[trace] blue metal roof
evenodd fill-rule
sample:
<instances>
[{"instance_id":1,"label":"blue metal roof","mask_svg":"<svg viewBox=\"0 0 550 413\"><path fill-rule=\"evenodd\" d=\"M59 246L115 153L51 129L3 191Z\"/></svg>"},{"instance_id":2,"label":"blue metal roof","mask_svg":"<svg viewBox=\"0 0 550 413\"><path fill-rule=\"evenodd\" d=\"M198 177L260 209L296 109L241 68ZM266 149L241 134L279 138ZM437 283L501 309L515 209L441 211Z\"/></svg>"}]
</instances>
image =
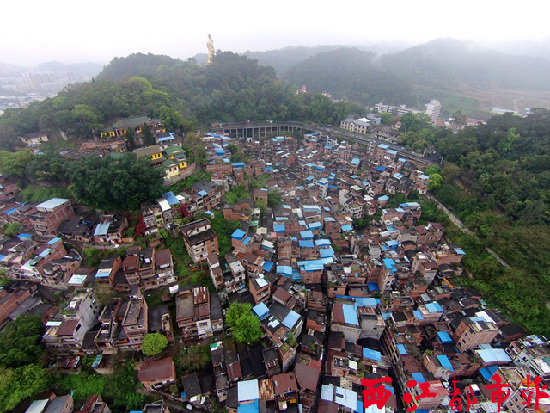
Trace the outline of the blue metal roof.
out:
<instances>
[{"instance_id":1,"label":"blue metal roof","mask_svg":"<svg viewBox=\"0 0 550 413\"><path fill-rule=\"evenodd\" d=\"M237 382L238 388L238 400L239 402L252 400L259 399L259 384L257 379L250 380L245 380Z\"/></svg>"},{"instance_id":2,"label":"blue metal roof","mask_svg":"<svg viewBox=\"0 0 550 413\"><path fill-rule=\"evenodd\" d=\"M313 239L313 235L312 231L300 231L300 235L302 238L303 239Z\"/></svg>"},{"instance_id":3,"label":"blue metal roof","mask_svg":"<svg viewBox=\"0 0 550 413\"><path fill-rule=\"evenodd\" d=\"M404 344L400 343L398 343L397 346L397 348L399 352L399 354L407 354L406 348L405 348Z\"/></svg>"},{"instance_id":4,"label":"blue metal roof","mask_svg":"<svg viewBox=\"0 0 550 413\"><path fill-rule=\"evenodd\" d=\"M439 331L437 332L438 340L443 343L452 342L454 342L453 341L449 335L448 332L444 331Z\"/></svg>"},{"instance_id":5,"label":"blue metal roof","mask_svg":"<svg viewBox=\"0 0 550 413\"><path fill-rule=\"evenodd\" d=\"M260 320L264 318L264 317L268 315L269 311L268 307L263 303L263 302L253 307L253 310L256 315L260 318Z\"/></svg>"},{"instance_id":6,"label":"blue metal roof","mask_svg":"<svg viewBox=\"0 0 550 413\"><path fill-rule=\"evenodd\" d=\"M507 363L512 361L510 357L504 349L498 348L488 348L486 349L473 350L480 356L484 363Z\"/></svg>"},{"instance_id":7,"label":"blue metal roof","mask_svg":"<svg viewBox=\"0 0 550 413\"><path fill-rule=\"evenodd\" d=\"M354 230L353 229L351 225L342 225L341 227L342 231L346 232Z\"/></svg>"},{"instance_id":8,"label":"blue metal roof","mask_svg":"<svg viewBox=\"0 0 550 413\"><path fill-rule=\"evenodd\" d=\"M232 163L232 166L235 168L243 168L245 167L245 163L241 162L235 162L237 163Z\"/></svg>"},{"instance_id":9,"label":"blue metal roof","mask_svg":"<svg viewBox=\"0 0 550 413\"><path fill-rule=\"evenodd\" d=\"M376 171L380 171L381 172L386 170L386 167L380 166L379 165L376 169Z\"/></svg>"},{"instance_id":10,"label":"blue metal roof","mask_svg":"<svg viewBox=\"0 0 550 413\"><path fill-rule=\"evenodd\" d=\"M321 228L322 224L319 222L316 222L309 224L308 227L310 230L319 229Z\"/></svg>"},{"instance_id":11,"label":"blue metal roof","mask_svg":"<svg viewBox=\"0 0 550 413\"><path fill-rule=\"evenodd\" d=\"M358 321L356 308L355 305L349 304L344 304L342 307L344 315L344 319L346 324L355 325L359 325Z\"/></svg>"},{"instance_id":12,"label":"blue metal roof","mask_svg":"<svg viewBox=\"0 0 550 413\"><path fill-rule=\"evenodd\" d=\"M360 163L360 159L358 158L353 158L350 163L353 165L358 165Z\"/></svg>"},{"instance_id":13,"label":"blue metal roof","mask_svg":"<svg viewBox=\"0 0 550 413\"><path fill-rule=\"evenodd\" d=\"M381 201L385 201L389 200L389 197L386 195L382 195L384 196L381 196L377 199Z\"/></svg>"},{"instance_id":14,"label":"blue metal roof","mask_svg":"<svg viewBox=\"0 0 550 413\"><path fill-rule=\"evenodd\" d=\"M424 318L421 313L421 312L417 310L413 310L413 314L417 319L421 320L425 319Z\"/></svg>"},{"instance_id":15,"label":"blue metal roof","mask_svg":"<svg viewBox=\"0 0 550 413\"><path fill-rule=\"evenodd\" d=\"M285 225L283 224L277 224L273 226L275 232L284 233L285 231Z\"/></svg>"},{"instance_id":16,"label":"blue metal roof","mask_svg":"<svg viewBox=\"0 0 550 413\"><path fill-rule=\"evenodd\" d=\"M425 381L425 379L422 373L412 373L412 378L418 382L416 383L424 383Z\"/></svg>"},{"instance_id":17,"label":"blue metal roof","mask_svg":"<svg viewBox=\"0 0 550 413\"><path fill-rule=\"evenodd\" d=\"M98 224L95 229L94 234L94 236L102 236L107 235L109 226L110 226L110 223L106 223L108 224Z\"/></svg>"},{"instance_id":18,"label":"blue metal roof","mask_svg":"<svg viewBox=\"0 0 550 413\"><path fill-rule=\"evenodd\" d=\"M375 350L373 350L369 348L363 348L363 357L366 358L377 361L381 361L381 353Z\"/></svg>"},{"instance_id":19,"label":"blue metal roof","mask_svg":"<svg viewBox=\"0 0 550 413\"><path fill-rule=\"evenodd\" d=\"M292 310L288 313L288 314L284 319L282 323L288 328L291 329L295 326L297 322L300 318L299 314Z\"/></svg>"},{"instance_id":20,"label":"blue metal roof","mask_svg":"<svg viewBox=\"0 0 550 413\"><path fill-rule=\"evenodd\" d=\"M314 241L316 246L324 246L331 245L331 241L328 239L318 239Z\"/></svg>"},{"instance_id":21,"label":"blue metal roof","mask_svg":"<svg viewBox=\"0 0 550 413\"><path fill-rule=\"evenodd\" d=\"M240 229L236 229L231 236L231 238L241 240L246 234L247 233Z\"/></svg>"},{"instance_id":22,"label":"blue metal roof","mask_svg":"<svg viewBox=\"0 0 550 413\"><path fill-rule=\"evenodd\" d=\"M331 248L324 248L326 249L321 249L320 252L321 258L332 257L334 256L334 250Z\"/></svg>"},{"instance_id":23,"label":"blue metal roof","mask_svg":"<svg viewBox=\"0 0 550 413\"><path fill-rule=\"evenodd\" d=\"M450 370L451 371L455 371L454 370L450 362L450 361L446 355L437 355L437 358L441 365L445 368L449 368Z\"/></svg>"},{"instance_id":24,"label":"blue metal roof","mask_svg":"<svg viewBox=\"0 0 550 413\"><path fill-rule=\"evenodd\" d=\"M289 276L292 274L292 268L289 266L281 266L277 265L277 269L276 270L277 274L283 274L288 277Z\"/></svg>"},{"instance_id":25,"label":"blue metal roof","mask_svg":"<svg viewBox=\"0 0 550 413\"><path fill-rule=\"evenodd\" d=\"M48 242L49 245L52 245L62 240L60 239L62 238L56 237L53 238L49 241Z\"/></svg>"},{"instance_id":26,"label":"blue metal roof","mask_svg":"<svg viewBox=\"0 0 550 413\"><path fill-rule=\"evenodd\" d=\"M251 237L246 237L242 242L244 245L248 245L251 240Z\"/></svg>"},{"instance_id":27,"label":"blue metal roof","mask_svg":"<svg viewBox=\"0 0 550 413\"><path fill-rule=\"evenodd\" d=\"M313 241L300 240L299 243L299 245L300 247L313 248L315 247L315 245Z\"/></svg>"},{"instance_id":28,"label":"blue metal roof","mask_svg":"<svg viewBox=\"0 0 550 413\"><path fill-rule=\"evenodd\" d=\"M443 309L437 302L433 302L425 305L426 309L430 312L443 312Z\"/></svg>"},{"instance_id":29,"label":"blue metal roof","mask_svg":"<svg viewBox=\"0 0 550 413\"><path fill-rule=\"evenodd\" d=\"M266 261L263 267L264 271L269 272L272 270L274 264L273 263L273 262Z\"/></svg>"}]
</instances>

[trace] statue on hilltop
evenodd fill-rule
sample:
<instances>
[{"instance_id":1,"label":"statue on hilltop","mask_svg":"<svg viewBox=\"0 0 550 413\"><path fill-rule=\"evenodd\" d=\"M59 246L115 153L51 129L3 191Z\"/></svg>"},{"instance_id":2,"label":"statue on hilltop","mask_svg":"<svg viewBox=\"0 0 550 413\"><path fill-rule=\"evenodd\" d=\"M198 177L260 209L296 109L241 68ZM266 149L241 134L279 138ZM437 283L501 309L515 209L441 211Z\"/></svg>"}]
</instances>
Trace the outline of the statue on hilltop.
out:
<instances>
[{"instance_id":1,"label":"statue on hilltop","mask_svg":"<svg viewBox=\"0 0 550 413\"><path fill-rule=\"evenodd\" d=\"M215 51L212 38L211 39L211 34L208 34L208 40L206 44L206 45L208 49L208 59L206 63L206 65L210 65L212 63L215 52Z\"/></svg>"}]
</instances>

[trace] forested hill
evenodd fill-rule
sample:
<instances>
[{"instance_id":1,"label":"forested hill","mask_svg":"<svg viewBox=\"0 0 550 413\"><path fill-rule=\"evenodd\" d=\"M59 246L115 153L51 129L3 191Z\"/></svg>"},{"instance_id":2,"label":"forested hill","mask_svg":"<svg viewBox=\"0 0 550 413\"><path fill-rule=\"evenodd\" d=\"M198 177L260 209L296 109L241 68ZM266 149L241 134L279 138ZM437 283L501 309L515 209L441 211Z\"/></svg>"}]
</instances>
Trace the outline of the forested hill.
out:
<instances>
[{"instance_id":1,"label":"forested hill","mask_svg":"<svg viewBox=\"0 0 550 413\"><path fill-rule=\"evenodd\" d=\"M484 50L470 42L448 39L440 39L396 53L385 55L377 62L379 68L415 84L436 88L456 88L465 85L481 88L502 88L544 90L550 90L550 61L539 57L523 56L500 53L489 50Z\"/></svg>"},{"instance_id":2,"label":"forested hill","mask_svg":"<svg viewBox=\"0 0 550 413\"><path fill-rule=\"evenodd\" d=\"M55 97L31 104L27 109L7 109L0 119L0 147L13 150L19 135L35 132L54 134L61 130L79 138L91 138L115 119L134 116L146 116L160 118L169 130L192 129L212 122L272 119L277 120L298 120L338 124L342 118L351 113L363 114L364 108L344 102L335 103L323 95L304 94L296 95L294 88L279 81L275 71L272 67L259 65L257 61L231 52L218 52L214 58L213 64L206 66L199 65L192 59L183 61L165 56L137 53L124 58L116 58L94 79L90 82L69 86Z\"/></svg>"},{"instance_id":3,"label":"forested hill","mask_svg":"<svg viewBox=\"0 0 550 413\"><path fill-rule=\"evenodd\" d=\"M365 104L372 104L382 101L392 104L404 104L413 105L417 103L412 90L412 84L406 78L397 76L385 70L380 69L375 64L376 54L362 51L356 48L341 48L334 51L319 53L289 68L283 75L283 79L296 85L305 84L310 92L320 93L325 90L329 92L336 98L341 98Z\"/></svg>"}]
</instances>

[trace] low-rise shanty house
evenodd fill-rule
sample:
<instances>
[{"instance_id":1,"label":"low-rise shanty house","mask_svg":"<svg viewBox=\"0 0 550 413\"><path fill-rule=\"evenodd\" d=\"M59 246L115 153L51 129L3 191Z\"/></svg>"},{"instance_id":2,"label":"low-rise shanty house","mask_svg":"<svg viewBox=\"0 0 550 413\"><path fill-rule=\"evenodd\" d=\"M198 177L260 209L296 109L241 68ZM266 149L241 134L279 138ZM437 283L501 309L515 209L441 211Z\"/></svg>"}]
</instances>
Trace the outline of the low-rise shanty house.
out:
<instances>
[{"instance_id":1,"label":"low-rise shanty house","mask_svg":"<svg viewBox=\"0 0 550 413\"><path fill-rule=\"evenodd\" d=\"M210 316L212 332L215 333L223 332L223 312L221 300L219 294L216 292L210 292Z\"/></svg>"},{"instance_id":2,"label":"low-rise shanty house","mask_svg":"<svg viewBox=\"0 0 550 413\"><path fill-rule=\"evenodd\" d=\"M191 290L187 290L179 293L176 299L176 320L182 332L182 339L186 340L199 338L200 339L212 336L213 335L211 320L210 295L207 287L196 287Z\"/></svg>"},{"instance_id":3,"label":"low-rise shanty house","mask_svg":"<svg viewBox=\"0 0 550 413\"><path fill-rule=\"evenodd\" d=\"M122 323L122 326L124 333L128 340L124 347L125 348L139 350L145 336L148 332L148 308L146 303L144 297L138 298L132 298L128 302Z\"/></svg>"},{"instance_id":4,"label":"low-rise shanty house","mask_svg":"<svg viewBox=\"0 0 550 413\"><path fill-rule=\"evenodd\" d=\"M10 313L14 311L29 298L31 297L32 293L31 289L26 288L22 288L17 287L13 291L9 292L4 289L0 290L0 324L9 317Z\"/></svg>"},{"instance_id":5,"label":"low-rise shanty house","mask_svg":"<svg viewBox=\"0 0 550 413\"><path fill-rule=\"evenodd\" d=\"M210 221L206 219L201 219L182 226L181 229L188 254L189 254L194 262L204 261L206 257L212 254L219 254L217 236L215 232L211 227Z\"/></svg>"},{"instance_id":6,"label":"low-rise shanty house","mask_svg":"<svg viewBox=\"0 0 550 413\"><path fill-rule=\"evenodd\" d=\"M260 276L255 277L249 276L249 289L253 296L256 304L267 301L271 296L271 283L267 280L263 274L258 275Z\"/></svg>"},{"instance_id":7,"label":"low-rise shanty house","mask_svg":"<svg viewBox=\"0 0 550 413\"><path fill-rule=\"evenodd\" d=\"M263 356L267 374L269 378L270 377L281 372L281 369L279 363L277 352L274 348L268 347L263 350Z\"/></svg>"},{"instance_id":8,"label":"low-rise shanty house","mask_svg":"<svg viewBox=\"0 0 550 413\"><path fill-rule=\"evenodd\" d=\"M122 302L120 298L116 298L104 307L99 317L99 321L101 326L94 340L95 343L99 350L111 349L115 347L116 337L118 336L119 324L119 314Z\"/></svg>"},{"instance_id":9,"label":"low-rise shanty house","mask_svg":"<svg viewBox=\"0 0 550 413\"><path fill-rule=\"evenodd\" d=\"M238 200L236 204L225 204L223 207L223 211L224 219L233 219L245 221L249 221L253 208L253 204L252 200L245 199L243 200Z\"/></svg>"},{"instance_id":10,"label":"low-rise shanty house","mask_svg":"<svg viewBox=\"0 0 550 413\"><path fill-rule=\"evenodd\" d=\"M224 286L226 294L237 292L245 287L246 276L246 272L241 262L231 253L227 253L224 257L229 267L230 272L224 272Z\"/></svg>"},{"instance_id":11,"label":"low-rise shanty house","mask_svg":"<svg viewBox=\"0 0 550 413\"><path fill-rule=\"evenodd\" d=\"M315 412L315 407L317 395L317 391L321 374L320 370L310 366L297 362L295 372L296 380L299 390L300 402L302 405L302 412Z\"/></svg>"},{"instance_id":12,"label":"low-rise shanty house","mask_svg":"<svg viewBox=\"0 0 550 413\"><path fill-rule=\"evenodd\" d=\"M157 360L148 360L143 362L138 368L138 378L145 388L148 391L161 389L171 384L175 383L176 377L175 368L172 356Z\"/></svg>"},{"instance_id":13,"label":"low-rise shanty house","mask_svg":"<svg viewBox=\"0 0 550 413\"><path fill-rule=\"evenodd\" d=\"M155 271L157 278L157 286L165 286L173 283L177 281L177 279L174 275L174 267L171 253L169 249L164 249L156 251L155 256L154 265L155 263Z\"/></svg>"},{"instance_id":14,"label":"low-rise shanty house","mask_svg":"<svg viewBox=\"0 0 550 413\"><path fill-rule=\"evenodd\" d=\"M157 285L155 270L155 249L151 246L150 246L140 251L139 256L139 267L138 271L140 279L145 289L155 288Z\"/></svg>"},{"instance_id":15,"label":"low-rise shanty house","mask_svg":"<svg viewBox=\"0 0 550 413\"><path fill-rule=\"evenodd\" d=\"M260 396L259 381L256 379L249 380L239 381L237 385L238 401L239 406L238 410L241 411L254 412L259 413L259 400Z\"/></svg>"},{"instance_id":16,"label":"low-rise shanty house","mask_svg":"<svg viewBox=\"0 0 550 413\"><path fill-rule=\"evenodd\" d=\"M122 266L122 260L120 256L116 256L102 260L98 269L95 275L95 284L108 284L112 286L114 283L114 279L116 274Z\"/></svg>"},{"instance_id":17,"label":"low-rise shanty house","mask_svg":"<svg viewBox=\"0 0 550 413\"><path fill-rule=\"evenodd\" d=\"M94 243L109 243L118 244L122 243L125 236L126 229L128 229L128 221L125 217L118 214L108 214L100 216L100 223L96 227L94 233Z\"/></svg>"},{"instance_id":18,"label":"low-rise shanty house","mask_svg":"<svg viewBox=\"0 0 550 413\"><path fill-rule=\"evenodd\" d=\"M157 305L149 308L148 320L149 324L149 333L158 333L162 334L167 338L169 343L172 343L174 340L174 334L173 325L168 305Z\"/></svg>"},{"instance_id":19,"label":"low-rise shanty house","mask_svg":"<svg viewBox=\"0 0 550 413\"><path fill-rule=\"evenodd\" d=\"M73 399L69 393L68 395L54 398L51 400L47 407L44 411L44 413L71 413L73 410Z\"/></svg>"},{"instance_id":20,"label":"low-rise shanty house","mask_svg":"<svg viewBox=\"0 0 550 413\"><path fill-rule=\"evenodd\" d=\"M274 375L272 379L274 387L275 401L279 410L284 411L292 405L298 403L298 386L295 373L280 373L275 375Z\"/></svg>"},{"instance_id":21,"label":"low-rise shanty house","mask_svg":"<svg viewBox=\"0 0 550 413\"><path fill-rule=\"evenodd\" d=\"M204 399L202 396L202 392L199 380L197 373L191 373L182 378L182 382L185 395L184 399L186 399L191 403L195 405L200 405L204 404Z\"/></svg>"},{"instance_id":22,"label":"low-rise shanty house","mask_svg":"<svg viewBox=\"0 0 550 413\"><path fill-rule=\"evenodd\" d=\"M141 213L142 211L143 223L146 228L144 233L147 235L154 233L163 228L165 224L164 220L161 206L157 204L149 204L142 207Z\"/></svg>"},{"instance_id":23,"label":"low-rise shanty house","mask_svg":"<svg viewBox=\"0 0 550 413\"><path fill-rule=\"evenodd\" d=\"M216 387L216 394L219 401L221 402L226 400L229 389L229 381L226 368L226 363L224 347L222 341L216 341L210 345L212 366L214 370L215 383Z\"/></svg>"},{"instance_id":24,"label":"low-rise shanty house","mask_svg":"<svg viewBox=\"0 0 550 413\"><path fill-rule=\"evenodd\" d=\"M324 343L325 333L314 330L308 330L302 335L301 348L301 352L306 353L312 356L316 360L320 360L322 357L324 347Z\"/></svg>"},{"instance_id":25,"label":"low-rise shanty house","mask_svg":"<svg viewBox=\"0 0 550 413\"><path fill-rule=\"evenodd\" d=\"M111 411L106 403L102 401L101 396L97 395L91 395L86 401L80 410L79 410L74 413L110 413Z\"/></svg>"},{"instance_id":26,"label":"low-rise shanty house","mask_svg":"<svg viewBox=\"0 0 550 413\"><path fill-rule=\"evenodd\" d=\"M97 322L101 309L92 290L84 290L78 291L72 296L68 305L63 309L61 319L48 322L46 326L46 331L43 337L43 341L46 347L54 349L58 352L64 354L82 354L83 341L86 334Z\"/></svg>"},{"instance_id":27,"label":"low-rise shanty house","mask_svg":"<svg viewBox=\"0 0 550 413\"><path fill-rule=\"evenodd\" d=\"M92 281L94 277L93 273L97 270L91 267L78 267L75 271L67 283L68 286L71 287L82 288L88 286Z\"/></svg>"},{"instance_id":28,"label":"low-rise shanty house","mask_svg":"<svg viewBox=\"0 0 550 413\"><path fill-rule=\"evenodd\" d=\"M223 272L220 266L220 263L216 254L212 254L205 257L208 264L210 274L213 284L217 291L223 290L224 286Z\"/></svg>"},{"instance_id":29,"label":"low-rise shanty house","mask_svg":"<svg viewBox=\"0 0 550 413\"><path fill-rule=\"evenodd\" d=\"M139 255L130 255L125 257L124 261L122 262L122 266L126 280L130 286L138 285L140 280L138 269L139 269Z\"/></svg>"},{"instance_id":30,"label":"low-rise shanty house","mask_svg":"<svg viewBox=\"0 0 550 413\"><path fill-rule=\"evenodd\" d=\"M56 235L56 232L60 224L64 221L71 218L74 214L74 212L69 199L54 198L36 205L34 212L30 213L28 217L35 233L41 236L51 236Z\"/></svg>"},{"instance_id":31,"label":"low-rise shanty house","mask_svg":"<svg viewBox=\"0 0 550 413\"><path fill-rule=\"evenodd\" d=\"M60 224L57 230L58 234L66 238L79 242L87 243L92 242L95 229L94 219L90 217L77 216L73 216Z\"/></svg>"}]
</instances>

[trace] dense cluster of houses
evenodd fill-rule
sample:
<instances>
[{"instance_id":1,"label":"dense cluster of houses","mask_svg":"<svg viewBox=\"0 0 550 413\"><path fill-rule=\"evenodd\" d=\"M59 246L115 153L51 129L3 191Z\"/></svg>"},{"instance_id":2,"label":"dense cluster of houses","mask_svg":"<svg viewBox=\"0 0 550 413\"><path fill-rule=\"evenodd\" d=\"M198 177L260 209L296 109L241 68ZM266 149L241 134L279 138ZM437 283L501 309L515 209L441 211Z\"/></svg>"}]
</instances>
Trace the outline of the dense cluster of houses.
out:
<instances>
[{"instance_id":1,"label":"dense cluster of houses","mask_svg":"<svg viewBox=\"0 0 550 413\"><path fill-rule=\"evenodd\" d=\"M442 225L423 221L419 202L390 203L392 195L426 194L429 179L414 163L382 144L360 146L309 133L301 141L286 136L260 140L242 138L237 142L252 159L245 162L231 162L227 145L236 142L221 134L210 134L205 140L212 180L198 183L178 194L166 193L158 202L142 206L143 232L148 234L168 229L179 233L192 260L203 265L212 281L213 289L200 286L172 287L177 281L170 251L156 246L127 248L125 259L116 256L103 260L98 269L84 268L66 252L61 237L80 242L124 243L124 218L106 214L98 221L77 215L67 200L56 199L37 205L14 205L8 195L0 215L5 222L19 222L35 232L3 240L0 263L13 278L74 287L62 309L43 316L47 328L44 345L70 358L94 353L96 371L108 372L112 354L120 350L139 351L145 335L154 331L190 346L208 343L212 360L204 372L177 377L173 356L146 360L138 365L138 378L146 390L165 392L175 385L180 393L175 401L204 409L221 402L231 412L395 412L407 409L423 412L449 409L458 388L463 406L474 412L499 412L499 407L490 390L497 376L511 389L501 408L514 412L523 410L528 377L550 380L550 346L544 337L532 336L490 307L473 289L452 286L454 277L463 273L461 262L466 253L457 245L446 244ZM263 334L259 343L238 343L224 329L224 309L234 303L250 303L252 315L259 319ZM217 236L207 218L181 224L173 218L190 216L199 210L211 214L215 207L227 219L238 219L242 225L231 234L232 250L220 257ZM0 291L4 319L10 319L17 304L33 297L33 290ZM382 408L365 396L362 380L386 379L379 392L385 396ZM143 293L156 288L166 288L166 302L173 299L175 311L172 315L167 304L148 306ZM115 298L101 306L90 284L125 293L125 299ZM249 198L230 204L225 201L224 194L237 184L249 189ZM540 398L539 409L550 410L550 398ZM282 205L271 204L271 193L279 194ZM106 410L99 398L86 403ZM370 224L359 231L358 219ZM86 224L93 232L76 230ZM71 270L67 262L77 262Z\"/></svg>"}]
</instances>

